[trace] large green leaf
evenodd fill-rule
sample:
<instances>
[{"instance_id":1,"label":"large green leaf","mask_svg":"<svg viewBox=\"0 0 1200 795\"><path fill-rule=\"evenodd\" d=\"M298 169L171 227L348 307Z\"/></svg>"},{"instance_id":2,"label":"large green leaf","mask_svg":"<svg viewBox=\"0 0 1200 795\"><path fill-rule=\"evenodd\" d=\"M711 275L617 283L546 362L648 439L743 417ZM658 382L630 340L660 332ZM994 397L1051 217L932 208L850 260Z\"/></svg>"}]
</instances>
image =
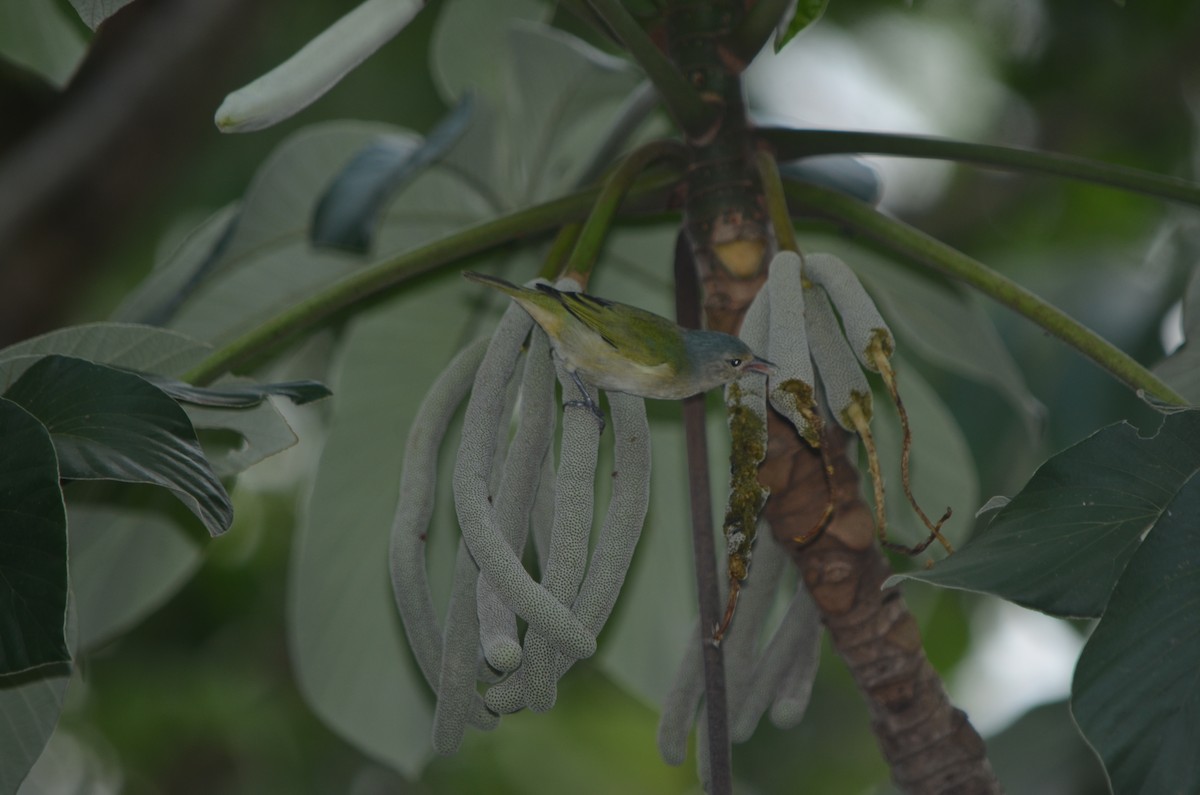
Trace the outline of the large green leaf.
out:
<instances>
[{"instance_id":1,"label":"large green leaf","mask_svg":"<svg viewBox=\"0 0 1200 795\"><path fill-rule=\"evenodd\" d=\"M46 748L56 730L68 686L73 677L73 666L68 662L60 662L22 673L0 676L0 758L0 795L28 792L24 785L38 761L44 768ZM72 601L67 613L65 631L69 652L73 658L76 648L76 612Z\"/></svg>"},{"instance_id":2,"label":"large green leaf","mask_svg":"<svg viewBox=\"0 0 1200 795\"><path fill-rule=\"evenodd\" d=\"M1200 477L1194 473L1181 485L1121 575L1102 618L1080 656L1072 687L1072 712L1082 732L1104 762L1115 795L1149 795L1200 792L1200 669L1200 632L1196 626L1200 610Z\"/></svg>"},{"instance_id":3,"label":"large green leaf","mask_svg":"<svg viewBox=\"0 0 1200 795\"><path fill-rule=\"evenodd\" d=\"M121 302L111 315L112 320L161 326L167 324L179 308L220 261L233 238L241 212L241 202L234 202L217 210L183 235L169 232L160 243L154 266L150 274L134 289L126 294Z\"/></svg>"},{"instance_id":4,"label":"large green leaf","mask_svg":"<svg viewBox=\"0 0 1200 795\"><path fill-rule=\"evenodd\" d=\"M180 375L202 360L212 348L175 331L131 323L100 322L67 327L25 340L0 350L0 391L6 390L26 369L41 357L50 354L64 355L138 371L173 376Z\"/></svg>"},{"instance_id":5,"label":"large green leaf","mask_svg":"<svg viewBox=\"0 0 1200 795\"><path fill-rule=\"evenodd\" d=\"M338 122L315 125L296 133L278 147L256 173L231 230L226 236L216 217L193 235L194 244L177 249L178 262L168 261L155 268L116 314L122 318L141 318L156 307L175 304L177 293L182 298L168 325L198 339L217 342L230 339L311 296L313 292L371 262L376 262L490 216L494 211L461 177L437 168L428 169L388 206L375 244L375 257L366 261L337 252L312 248L308 238L309 223L321 194L358 151L381 136L416 136L388 125L357 122ZM196 277L201 242L221 248Z\"/></svg>"},{"instance_id":6,"label":"large green leaf","mask_svg":"<svg viewBox=\"0 0 1200 795\"><path fill-rule=\"evenodd\" d=\"M338 248L361 254L369 250L386 204L424 170L441 158L461 136L470 122L473 104L468 93L458 103L419 144L408 137L382 137L361 150L338 176L321 198L314 215L311 236L314 245Z\"/></svg>"},{"instance_id":7,"label":"large green leaf","mask_svg":"<svg viewBox=\"0 0 1200 795\"><path fill-rule=\"evenodd\" d=\"M902 575L891 580L910 578L948 587L992 593L1022 605L1060 616L1095 617L1103 612L1115 584L1145 533L1158 523L1181 488L1200 467L1200 411L1188 410L1166 416L1157 434L1146 439L1125 422L1109 426L1046 461L1014 499L997 512L992 522L955 553L930 569Z\"/></svg>"},{"instance_id":8,"label":"large green leaf","mask_svg":"<svg viewBox=\"0 0 1200 795\"><path fill-rule=\"evenodd\" d=\"M70 0L71 4L88 27L94 30L106 19L117 12L133 0Z\"/></svg>"},{"instance_id":9,"label":"large green leaf","mask_svg":"<svg viewBox=\"0 0 1200 795\"><path fill-rule=\"evenodd\" d=\"M60 88L66 84L85 52L86 42L57 3L33 2L26 0L0 0L0 57L36 73L55 86Z\"/></svg>"},{"instance_id":10,"label":"large green leaf","mask_svg":"<svg viewBox=\"0 0 1200 795\"><path fill-rule=\"evenodd\" d=\"M365 0L323 31L286 61L247 85L228 95L216 113L216 124L223 132L244 132L266 128L297 113L321 96L364 60L405 28L423 6L422 0Z\"/></svg>"},{"instance_id":11,"label":"large green leaf","mask_svg":"<svg viewBox=\"0 0 1200 795\"><path fill-rule=\"evenodd\" d=\"M219 477L227 477L239 474L251 466L296 444L298 439L290 424L276 407L268 402L251 409L227 410L188 406L186 411L197 433L206 457Z\"/></svg>"},{"instance_id":12,"label":"large green leaf","mask_svg":"<svg viewBox=\"0 0 1200 795\"><path fill-rule=\"evenodd\" d=\"M71 673L70 664L61 663L49 667L10 676L0 676L0 732L0 795L10 795L16 793L42 754L58 723Z\"/></svg>"},{"instance_id":13,"label":"large green leaf","mask_svg":"<svg viewBox=\"0 0 1200 795\"><path fill-rule=\"evenodd\" d=\"M67 604L67 553L66 516L59 483L59 469L49 431L36 417L15 402L0 397L0 676L70 659L63 631Z\"/></svg>"},{"instance_id":14,"label":"large green leaf","mask_svg":"<svg viewBox=\"0 0 1200 795\"><path fill-rule=\"evenodd\" d=\"M476 91L496 102L503 101L505 82L508 78L503 68L497 68L507 58L506 43L502 34L514 19L547 21L553 10L552 5L539 0L510 0L501 4L490 0L457 0L442 5L431 39L430 69L436 86L447 106L454 103L467 91Z\"/></svg>"},{"instance_id":15,"label":"large green leaf","mask_svg":"<svg viewBox=\"0 0 1200 795\"><path fill-rule=\"evenodd\" d=\"M426 389L452 355L471 316L468 293L457 274L445 274L352 320L332 380L334 391L328 437L297 533L290 574L288 625L291 654L301 692L317 714L350 743L410 776L416 776L432 755L429 737L432 715L429 693L411 658L395 610L387 568L389 537L408 427ZM458 538L453 510L439 511L429 532L430 547L446 549L430 561L431 570L450 572Z\"/></svg>"},{"instance_id":16,"label":"large green leaf","mask_svg":"<svg viewBox=\"0 0 1200 795\"><path fill-rule=\"evenodd\" d=\"M169 489L198 517L213 536L224 532L232 522L232 507L227 493L207 463L186 413L169 396L136 375L71 357L49 356L33 364L10 388L4 397L24 407L44 424L52 435L62 477L81 480L110 480L157 485Z\"/></svg>"},{"instance_id":17,"label":"large green leaf","mask_svg":"<svg viewBox=\"0 0 1200 795\"><path fill-rule=\"evenodd\" d=\"M201 563L201 552L169 505L160 504L170 500L157 490L112 483L77 483L66 489L70 545L70 582L79 623L79 648L88 651L122 633L162 604L188 580Z\"/></svg>"}]
</instances>

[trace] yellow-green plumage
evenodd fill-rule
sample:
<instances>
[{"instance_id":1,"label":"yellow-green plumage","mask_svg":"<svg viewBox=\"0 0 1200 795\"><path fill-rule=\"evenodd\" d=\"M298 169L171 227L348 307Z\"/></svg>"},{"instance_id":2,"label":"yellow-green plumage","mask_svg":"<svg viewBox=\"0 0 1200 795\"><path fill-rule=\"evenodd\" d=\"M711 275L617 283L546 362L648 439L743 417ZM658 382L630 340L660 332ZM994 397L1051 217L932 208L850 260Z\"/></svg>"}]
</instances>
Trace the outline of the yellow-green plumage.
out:
<instances>
[{"instance_id":1,"label":"yellow-green plumage","mask_svg":"<svg viewBox=\"0 0 1200 795\"><path fill-rule=\"evenodd\" d=\"M466 271L464 277L506 293L521 305L546 332L557 355L568 371L595 387L649 398L680 399L729 382L746 372L767 373L770 364L759 358L738 338L717 332L686 330L667 319L638 308L582 293L560 291L545 284L535 289L520 287L498 278Z\"/></svg>"}]
</instances>

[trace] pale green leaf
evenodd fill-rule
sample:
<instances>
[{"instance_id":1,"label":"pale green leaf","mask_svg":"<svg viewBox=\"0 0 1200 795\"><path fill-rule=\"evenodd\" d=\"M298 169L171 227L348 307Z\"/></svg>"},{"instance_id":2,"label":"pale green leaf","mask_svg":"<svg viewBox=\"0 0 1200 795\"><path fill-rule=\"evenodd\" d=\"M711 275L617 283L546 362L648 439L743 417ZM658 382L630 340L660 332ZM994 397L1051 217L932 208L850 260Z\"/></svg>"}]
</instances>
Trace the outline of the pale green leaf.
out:
<instances>
[{"instance_id":1,"label":"pale green leaf","mask_svg":"<svg viewBox=\"0 0 1200 795\"><path fill-rule=\"evenodd\" d=\"M190 578L202 561L201 551L173 515L158 504L157 495L118 484L80 484L70 486L67 505L69 526L71 586L78 614L80 648L87 651L119 635L160 606Z\"/></svg>"},{"instance_id":2,"label":"pale green leaf","mask_svg":"<svg viewBox=\"0 0 1200 795\"><path fill-rule=\"evenodd\" d=\"M43 755L58 722L63 706L67 688L72 678L72 667L67 661L14 675L0 676L0 757L0 793L28 792L22 784ZM72 654L75 647L75 613L72 608L67 614L66 637Z\"/></svg>"},{"instance_id":3,"label":"pale green leaf","mask_svg":"<svg viewBox=\"0 0 1200 795\"><path fill-rule=\"evenodd\" d=\"M409 422L429 385L453 354L471 317L470 296L458 274L445 274L356 317L350 325L332 381L334 393L328 437L297 534L290 579L288 625L293 664L302 694L317 714L348 742L410 776L416 776L430 757L431 697L408 651L393 600L387 564L389 536ZM450 572L459 534L452 509L437 512L428 536L433 549L430 570Z\"/></svg>"},{"instance_id":4,"label":"pale green leaf","mask_svg":"<svg viewBox=\"0 0 1200 795\"><path fill-rule=\"evenodd\" d=\"M321 96L364 60L401 31L423 7L421 0L366 0L319 34L289 59L249 84L228 95L216 112L215 123L222 132L245 132L266 128L297 113Z\"/></svg>"},{"instance_id":5,"label":"pale green leaf","mask_svg":"<svg viewBox=\"0 0 1200 795\"><path fill-rule=\"evenodd\" d=\"M341 169L363 147L381 135L402 135L402 131L386 125L341 121L306 128L287 139L259 169L243 201L240 214L225 246L208 267L203 279L186 287L187 295L169 322L171 327L207 341L225 341L306 298L315 291L369 263L343 254L313 248L308 241L309 224L320 196ZM491 210L460 177L430 168L388 206L376 245L376 261L445 235L491 214ZM156 295L155 302L170 292L155 283L165 281L180 286L178 271L169 262L153 271L138 292ZM139 301L140 311L148 305Z\"/></svg>"},{"instance_id":6,"label":"pale green leaf","mask_svg":"<svg viewBox=\"0 0 1200 795\"><path fill-rule=\"evenodd\" d=\"M95 30L100 24L132 1L133 0L71 0L71 4L88 27Z\"/></svg>"},{"instance_id":7,"label":"pale green leaf","mask_svg":"<svg viewBox=\"0 0 1200 795\"><path fill-rule=\"evenodd\" d=\"M63 87L74 72L86 49L86 41L56 3L27 0L0 0L0 57L37 74L56 87Z\"/></svg>"},{"instance_id":8,"label":"pale green leaf","mask_svg":"<svg viewBox=\"0 0 1200 795\"><path fill-rule=\"evenodd\" d=\"M430 66L435 85L447 105L453 104L467 91L473 89L497 104L505 98L504 82L508 77L503 66L507 59L506 43L503 33L514 19L547 21L553 11L553 5L543 0L507 0L503 3L492 0L457 0L442 4L431 39Z\"/></svg>"},{"instance_id":9,"label":"pale green leaf","mask_svg":"<svg viewBox=\"0 0 1200 795\"><path fill-rule=\"evenodd\" d=\"M46 355L61 355L143 372L172 376L180 375L199 362L211 351L210 347L175 331L137 324L100 322L67 327L25 340L0 350L0 392L4 391L30 366Z\"/></svg>"}]
</instances>

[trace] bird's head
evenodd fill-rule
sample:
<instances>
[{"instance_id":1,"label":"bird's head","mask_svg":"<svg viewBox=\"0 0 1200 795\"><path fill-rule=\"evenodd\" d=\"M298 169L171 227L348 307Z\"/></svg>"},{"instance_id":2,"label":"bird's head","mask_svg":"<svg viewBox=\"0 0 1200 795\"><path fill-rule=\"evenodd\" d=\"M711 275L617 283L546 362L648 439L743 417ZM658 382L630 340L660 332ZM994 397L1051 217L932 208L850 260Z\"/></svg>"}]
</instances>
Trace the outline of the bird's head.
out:
<instances>
[{"instance_id":1,"label":"bird's head","mask_svg":"<svg viewBox=\"0 0 1200 795\"><path fill-rule=\"evenodd\" d=\"M758 373L769 376L775 365L759 357L741 339L725 333L709 331L693 331L686 334L685 341L694 376L705 390L731 382L746 373Z\"/></svg>"}]
</instances>

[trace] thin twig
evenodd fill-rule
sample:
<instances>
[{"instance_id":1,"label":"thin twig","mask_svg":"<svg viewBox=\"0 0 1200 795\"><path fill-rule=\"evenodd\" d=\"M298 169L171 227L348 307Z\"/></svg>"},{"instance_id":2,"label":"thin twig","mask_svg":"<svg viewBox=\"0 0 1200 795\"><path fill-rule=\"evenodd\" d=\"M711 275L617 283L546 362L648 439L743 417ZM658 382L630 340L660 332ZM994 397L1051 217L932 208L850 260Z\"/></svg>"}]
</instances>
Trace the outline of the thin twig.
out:
<instances>
[{"instance_id":1,"label":"thin twig","mask_svg":"<svg viewBox=\"0 0 1200 795\"><path fill-rule=\"evenodd\" d=\"M971 143L935 137L833 130L795 130L776 128L760 128L755 131L756 137L772 146L779 160L783 161L819 155L852 153L890 155L961 162L999 169L1071 178L1194 205L1200 205L1200 183L1068 155L1012 147Z\"/></svg>"},{"instance_id":2,"label":"thin twig","mask_svg":"<svg viewBox=\"0 0 1200 795\"><path fill-rule=\"evenodd\" d=\"M711 779L709 795L730 795L732 791L732 769L723 655L719 645L710 642L708 628L718 626L719 597L711 507L711 487L709 479L704 398L703 393L683 400L683 415L687 448L693 540L701 631L699 635L704 666L705 696ZM689 241L682 229L677 238L675 254L676 304L677 320L686 327L700 328L700 290Z\"/></svg>"}]
</instances>

